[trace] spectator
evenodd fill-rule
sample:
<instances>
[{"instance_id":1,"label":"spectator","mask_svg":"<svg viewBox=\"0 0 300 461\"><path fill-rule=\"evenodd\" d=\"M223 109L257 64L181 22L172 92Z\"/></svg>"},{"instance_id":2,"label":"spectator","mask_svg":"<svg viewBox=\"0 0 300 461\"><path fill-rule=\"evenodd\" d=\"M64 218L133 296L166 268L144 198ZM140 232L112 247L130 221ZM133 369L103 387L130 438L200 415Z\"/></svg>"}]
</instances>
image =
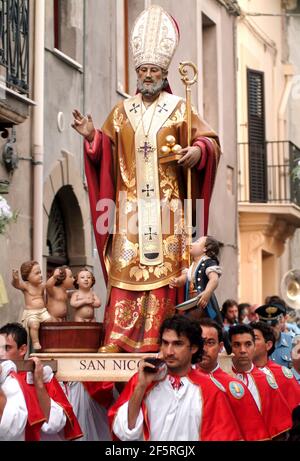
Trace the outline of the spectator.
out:
<instances>
[{"instance_id":1,"label":"spectator","mask_svg":"<svg viewBox=\"0 0 300 461\"><path fill-rule=\"evenodd\" d=\"M238 323L238 317L239 313L238 309L238 305L236 301L232 299L228 299L223 303L222 308L222 310L223 322L225 330L228 330L231 325L234 325Z\"/></svg>"},{"instance_id":2,"label":"spectator","mask_svg":"<svg viewBox=\"0 0 300 461\"><path fill-rule=\"evenodd\" d=\"M274 351L269 358L274 361L280 365L288 368L292 367L291 357L292 341L292 336L282 331L283 326L282 317L285 312L284 307L281 303L271 301L270 303L261 306L256 309L260 320L267 323L272 327L275 337L276 342Z\"/></svg>"},{"instance_id":3,"label":"spectator","mask_svg":"<svg viewBox=\"0 0 300 461\"><path fill-rule=\"evenodd\" d=\"M249 311L250 304L248 303L240 303L238 306L238 319L239 323L249 323L248 315Z\"/></svg>"},{"instance_id":4,"label":"spectator","mask_svg":"<svg viewBox=\"0 0 300 461\"><path fill-rule=\"evenodd\" d=\"M254 322L259 320L259 317L257 313L256 314L256 310L259 306L259 304L252 304L254 305L250 305L248 309L248 318L249 322Z\"/></svg>"}]
</instances>

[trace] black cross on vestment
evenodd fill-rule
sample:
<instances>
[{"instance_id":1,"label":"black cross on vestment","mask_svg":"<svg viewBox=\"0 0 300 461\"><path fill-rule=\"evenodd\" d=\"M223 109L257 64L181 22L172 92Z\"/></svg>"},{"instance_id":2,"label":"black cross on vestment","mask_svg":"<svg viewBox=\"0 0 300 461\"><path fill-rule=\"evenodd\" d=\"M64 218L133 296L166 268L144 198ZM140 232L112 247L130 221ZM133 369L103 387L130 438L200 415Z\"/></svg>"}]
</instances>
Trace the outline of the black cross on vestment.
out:
<instances>
[{"instance_id":1,"label":"black cross on vestment","mask_svg":"<svg viewBox=\"0 0 300 461\"><path fill-rule=\"evenodd\" d=\"M136 105L134 102L132 105L132 109L130 109L130 112L134 111L135 115L138 111L137 110L140 106L140 104Z\"/></svg>"},{"instance_id":2,"label":"black cross on vestment","mask_svg":"<svg viewBox=\"0 0 300 461\"><path fill-rule=\"evenodd\" d=\"M147 193L147 197L150 197L150 192L154 192L154 191L153 187L152 189L150 189L150 185L148 183L146 186L146 189L142 189L142 193Z\"/></svg>"},{"instance_id":3,"label":"black cross on vestment","mask_svg":"<svg viewBox=\"0 0 300 461\"><path fill-rule=\"evenodd\" d=\"M165 112L168 112L168 109L166 109L167 104L165 103L164 102L163 106L162 106L158 104L159 109L160 107L159 113L162 113L163 109Z\"/></svg>"},{"instance_id":4,"label":"black cross on vestment","mask_svg":"<svg viewBox=\"0 0 300 461\"><path fill-rule=\"evenodd\" d=\"M149 227L149 233L145 234L147 233L143 234L146 236L149 236L149 240L152 241L153 239L151 238L155 235L157 235L157 234L156 232L152 233L152 227Z\"/></svg>"}]
</instances>

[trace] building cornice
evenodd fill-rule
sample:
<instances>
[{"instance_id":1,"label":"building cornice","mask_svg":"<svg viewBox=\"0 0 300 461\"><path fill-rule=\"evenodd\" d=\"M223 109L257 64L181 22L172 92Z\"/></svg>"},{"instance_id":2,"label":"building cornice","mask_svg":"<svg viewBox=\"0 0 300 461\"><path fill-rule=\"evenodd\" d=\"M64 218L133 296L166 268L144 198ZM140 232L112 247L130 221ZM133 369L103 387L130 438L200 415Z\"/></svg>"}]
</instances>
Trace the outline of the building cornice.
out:
<instances>
[{"instance_id":1,"label":"building cornice","mask_svg":"<svg viewBox=\"0 0 300 461\"><path fill-rule=\"evenodd\" d=\"M236 0L217 0L217 2L223 6L227 11L230 14L234 16L240 16L241 12L241 10L238 4L238 1Z\"/></svg>"}]
</instances>

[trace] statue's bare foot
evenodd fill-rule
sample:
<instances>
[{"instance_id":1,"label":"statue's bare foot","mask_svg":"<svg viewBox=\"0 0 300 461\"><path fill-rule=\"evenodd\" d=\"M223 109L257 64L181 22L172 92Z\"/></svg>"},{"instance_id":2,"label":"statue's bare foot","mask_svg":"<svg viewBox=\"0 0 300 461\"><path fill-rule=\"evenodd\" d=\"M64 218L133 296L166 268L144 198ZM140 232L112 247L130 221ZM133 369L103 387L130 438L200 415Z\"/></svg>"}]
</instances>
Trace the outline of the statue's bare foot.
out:
<instances>
[{"instance_id":1,"label":"statue's bare foot","mask_svg":"<svg viewBox=\"0 0 300 461\"><path fill-rule=\"evenodd\" d=\"M39 342L34 342L33 344L33 348L36 350L38 350L42 349L42 348Z\"/></svg>"}]
</instances>

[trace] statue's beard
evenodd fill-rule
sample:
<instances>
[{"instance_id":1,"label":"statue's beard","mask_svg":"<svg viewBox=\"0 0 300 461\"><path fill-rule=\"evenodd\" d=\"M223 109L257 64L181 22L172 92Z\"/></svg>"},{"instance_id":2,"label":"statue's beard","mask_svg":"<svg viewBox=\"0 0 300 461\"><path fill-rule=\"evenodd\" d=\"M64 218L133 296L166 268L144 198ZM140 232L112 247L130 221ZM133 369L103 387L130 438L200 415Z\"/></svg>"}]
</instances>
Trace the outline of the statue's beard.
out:
<instances>
[{"instance_id":1,"label":"statue's beard","mask_svg":"<svg viewBox=\"0 0 300 461\"><path fill-rule=\"evenodd\" d=\"M144 96L154 96L158 94L165 88L166 84L165 85L166 80L162 79L156 82L151 84L150 86L146 86L142 80L138 78L137 85L138 91Z\"/></svg>"}]
</instances>

